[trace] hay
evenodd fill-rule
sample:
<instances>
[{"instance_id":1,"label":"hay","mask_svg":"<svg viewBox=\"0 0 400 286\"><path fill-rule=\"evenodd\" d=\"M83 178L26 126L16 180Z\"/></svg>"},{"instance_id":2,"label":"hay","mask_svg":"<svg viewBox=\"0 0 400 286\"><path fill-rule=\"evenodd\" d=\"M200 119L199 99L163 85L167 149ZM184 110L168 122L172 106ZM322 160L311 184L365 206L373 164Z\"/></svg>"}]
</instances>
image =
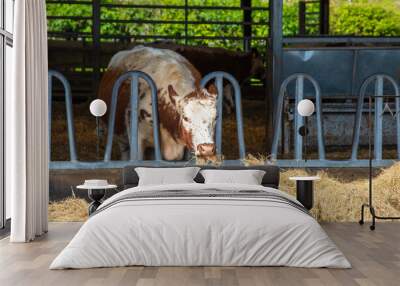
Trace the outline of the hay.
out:
<instances>
[{"instance_id":1,"label":"hay","mask_svg":"<svg viewBox=\"0 0 400 286\"><path fill-rule=\"evenodd\" d=\"M331 176L328 171L320 171L316 174L322 177L320 181L316 182L315 191L315 200L314 207L311 212L318 221L329 222L354 222L360 220L360 208L362 204L368 202L368 178L356 179L350 182L345 182ZM398 163L383 171L373 179L373 204L378 215L389 216L400 216L400 163ZM281 181L281 189L295 196L295 182L288 180L292 176L298 176L315 173L293 169L282 172ZM342 176L346 176L346 173L351 173L353 169L343 169ZM369 213L365 220L370 220Z\"/></svg>"},{"instance_id":2,"label":"hay","mask_svg":"<svg viewBox=\"0 0 400 286\"><path fill-rule=\"evenodd\" d=\"M216 155L206 159L205 158L194 156L193 155L192 159L188 161L190 162L194 161L196 165L201 166L209 165L214 166L219 166L223 163L224 159L224 156L222 155Z\"/></svg>"},{"instance_id":3,"label":"hay","mask_svg":"<svg viewBox=\"0 0 400 286\"><path fill-rule=\"evenodd\" d=\"M48 210L49 221L58 222L68 222L85 221L88 217L88 203L83 199L70 197L60 201L54 202L50 202Z\"/></svg>"},{"instance_id":4,"label":"hay","mask_svg":"<svg viewBox=\"0 0 400 286\"><path fill-rule=\"evenodd\" d=\"M245 166L252 166L268 164L274 164L275 160L272 159L270 155L266 155L259 153L255 155L251 154L247 154L246 157L242 160L241 160Z\"/></svg>"},{"instance_id":5,"label":"hay","mask_svg":"<svg viewBox=\"0 0 400 286\"><path fill-rule=\"evenodd\" d=\"M321 177L320 181L316 182L315 189L315 198L314 207L311 212L318 221L325 222L354 222L360 220L360 206L368 201L368 179L365 172L350 182L342 178L355 173L353 169L342 169L340 173L337 169L334 173L330 170L314 172L308 172L303 169L289 169L287 170L282 170L281 177L280 189L292 195L295 195L295 182L288 179L292 176L311 175L316 174ZM400 162L391 167L383 170L373 179L374 196L373 201L377 214L385 216L400 216ZM68 198L62 201L49 203L49 221L85 221L87 218L87 209L88 205L85 200L77 198ZM249 161L256 165L261 161L265 161L265 157L260 157L258 162L255 156L249 156ZM370 216L366 215L366 220L370 220Z\"/></svg>"}]
</instances>

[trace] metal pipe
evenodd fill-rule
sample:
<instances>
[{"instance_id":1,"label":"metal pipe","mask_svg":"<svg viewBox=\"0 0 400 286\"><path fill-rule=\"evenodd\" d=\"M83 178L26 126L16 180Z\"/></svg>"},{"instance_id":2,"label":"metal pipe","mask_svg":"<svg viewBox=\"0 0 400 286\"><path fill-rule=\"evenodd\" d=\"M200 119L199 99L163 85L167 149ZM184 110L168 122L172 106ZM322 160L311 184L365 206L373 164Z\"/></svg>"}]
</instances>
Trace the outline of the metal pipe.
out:
<instances>
[{"instance_id":1,"label":"metal pipe","mask_svg":"<svg viewBox=\"0 0 400 286\"><path fill-rule=\"evenodd\" d=\"M236 112L237 129L239 149L239 155L240 159L244 159L246 154L244 137L243 124L242 108L241 103L241 94L240 85L234 77L228 73L221 71L216 71L208 74L202 79L200 85L204 88L210 81L214 80L217 86L218 91L217 106L216 138L217 153L219 156L222 152L222 117L223 85L223 79L227 80L232 86L234 91L235 108Z\"/></svg>"},{"instance_id":2,"label":"metal pipe","mask_svg":"<svg viewBox=\"0 0 400 286\"><path fill-rule=\"evenodd\" d=\"M150 88L151 94L152 110L153 132L155 156L155 161L161 161L161 151L159 134L158 105L157 89L155 83L148 74L140 71L129 71L118 78L113 86L111 104L108 126L107 143L104 158L104 162L109 162L111 158L115 121L117 102L120 87L124 81L130 79L131 81L131 92L130 96L131 112L130 122L131 126L130 137L130 161L139 161L138 151L139 153L138 144L138 113L139 91L139 87L138 83L139 79L144 80Z\"/></svg>"},{"instance_id":3,"label":"metal pipe","mask_svg":"<svg viewBox=\"0 0 400 286\"><path fill-rule=\"evenodd\" d=\"M395 93L396 115L397 144L398 157L400 160L400 120L398 110L400 111L400 103L399 98L400 96L399 87L396 81L391 76L384 74L376 74L367 78L362 84L360 89L355 118L355 121L353 137L351 161L357 160L360 138L361 125L364 102L367 89L375 80L375 92L373 97L375 98L375 119L374 142L374 153L376 160L382 160L382 130L383 126L382 121L382 106L384 97L391 97L389 96L384 96L383 93L384 80L388 81L392 86Z\"/></svg>"},{"instance_id":4,"label":"metal pipe","mask_svg":"<svg viewBox=\"0 0 400 286\"><path fill-rule=\"evenodd\" d=\"M325 160L325 151L324 132L322 120L322 101L320 88L316 80L309 75L304 73L297 73L290 76L284 80L280 88L279 96L275 112L273 140L272 141L271 156L273 159L277 159L278 148L281 131L280 127L283 113L283 103L287 87L293 80L296 80L295 109L295 155L296 161L300 161L302 158L302 152L303 144L301 136L298 133L298 129L303 123L303 119L297 112L297 106L300 100L303 99L304 90L304 79L309 81L313 85L315 93L316 120L317 122L317 137L319 157L321 161Z\"/></svg>"},{"instance_id":5,"label":"metal pipe","mask_svg":"<svg viewBox=\"0 0 400 286\"><path fill-rule=\"evenodd\" d=\"M130 89L130 95L131 93L130 100L131 111L130 114L130 161L134 161L139 159L139 155L138 140L140 140L138 137L138 109L139 95L138 97L139 92L138 77L136 76L132 76L131 78Z\"/></svg>"},{"instance_id":6,"label":"metal pipe","mask_svg":"<svg viewBox=\"0 0 400 286\"><path fill-rule=\"evenodd\" d=\"M300 161L280 159L274 162L274 165L284 168L297 168L301 167L314 168L358 168L362 167L364 168L369 166L369 160L359 160L355 161L349 160L321 160L311 159L306 161L301 159ZM51 161L49 164L51 170L69 169L73 170L86 169L123 168L122 167L133 165L131 161L110 161L106 162L102 161L98 162L84 162L80 161L76 162L64 161ZM134 163L143 166L189 166L187 161L143 161L139 160ZM387 159L389 160L379 160L381 161L372 160L372 167L387 167L393 165L396 161ZM223 166L232 165L243 165L243 160L224 160L222 163Z\"/></svg>"},{"instance_id":7,"label":"metal pipe","mask_svg":"<svg viewBox=\"0 0 400 286\"><path fill-rule=\"evenodd\" d=\"M294 115L295 113L294 122L294 138L295 160L299 160L303 158L302 150L303 148L303 137L299 134L299 130L304 124L304 119L297 111L297 107L300 101L303 100L304 84L304 76L299 74L296 78L295 95L295 108Z\"/></svg>"},{"instance_id":8,"label":"metal pipe","mask_svg":"<svg viewBox=\"0 0 400 286\"><path fill-rule=\"evenodd\" d=\"M49 99L48 103L49 105L48 113L49 119L49 156L51 153L51 131L52 99L52 78L54 77L58 79L62 84L64 88L65 101L66 105L66 109L67 125L69 145L70 156L70 160L74 162L79 160L77 158L75 139L75 132L73 120L73 111L72 102L71 89L70 85L68 81L62 74L58 72L53 70L49 70L48 75L48 79L49 83L48 87L49 89L48 93Z\"/></svg>"},{"instance_id":9,"label":"metal pipe","mask_svg":"<svg viewBox=\"0 0 400 286\"><path fill-rule=\"evenodd\" d=\"M382 114L383 106L383 98L380 96L383 96L383 77L379 75L378 75L375 82L375 95L379 97L375 97L374 124L374 155L376 160L382 160L382 136L383 118Z\"/></svg>"}]
</instances>

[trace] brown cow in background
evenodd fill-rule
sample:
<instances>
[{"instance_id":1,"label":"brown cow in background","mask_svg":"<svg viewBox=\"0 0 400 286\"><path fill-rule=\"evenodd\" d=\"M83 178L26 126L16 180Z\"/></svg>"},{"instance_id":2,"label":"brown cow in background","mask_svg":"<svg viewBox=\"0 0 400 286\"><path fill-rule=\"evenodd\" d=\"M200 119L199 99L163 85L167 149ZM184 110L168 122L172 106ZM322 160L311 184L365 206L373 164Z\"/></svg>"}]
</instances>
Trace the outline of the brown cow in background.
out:
<instances>
[{"instance_id":1,"label":"brown cow in background","mask_svg":"<svg viewBox=\"0 0 400 286\"><path fill-rule=\"evenodd\" d=\"M211 72L218 71L223 71L229 73L238 81L241 86L243 85L252 78L260 79L263 83L265 81L267 72L261 56L256 49L252 49L251 52L232 51L222 48L202 46L179 45L168 41L161 41L145 45L152 47L172 50L178 53L184 57L204 76ZM224 99L223 104L224 110L228 115L234 110L233 89L231 85L224 85Z\"/></svg>"},{"instance_id":2,"label":"brown cow in background","mask_svg":"<svg viewBox=\"0 0 400 286\"><path fill-rule=\"evenodd\" d=\"M178 53L187 59L192 65L196 67L203 76L214 71L224 71L233 75L240 84L244 83L252 77L253 77L263 80L266 78L266 69L262 59L257 50L253 49L249 52L233 51L222 48L198 46L180 45L165 41L144 45L147 46L171 50Z\"/></svg>"}]
</instances>

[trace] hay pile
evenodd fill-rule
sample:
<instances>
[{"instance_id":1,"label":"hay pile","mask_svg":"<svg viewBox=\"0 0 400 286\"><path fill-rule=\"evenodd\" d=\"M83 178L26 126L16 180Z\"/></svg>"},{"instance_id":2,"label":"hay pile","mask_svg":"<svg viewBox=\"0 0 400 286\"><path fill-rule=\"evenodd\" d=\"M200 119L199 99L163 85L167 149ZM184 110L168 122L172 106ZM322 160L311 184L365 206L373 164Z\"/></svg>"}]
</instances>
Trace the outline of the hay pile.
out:
<instances>
[{"instance_id":1,"label":"hay pile","mask_svg":"<svg viewBox=\"0 0 400 286\"><path fill-rule=\"evenodd\" d=\"M304 170L292 169L282 170L281 177L281 190L293 195L295 195L295 182L289 180L289 177L310 174L318 174L322 179L316 183L315 190L315 200L314 207L311 212L318 221L325 222L354 222L360 220L360 207L362 203L367 202L368 198L368 180L365 172L360 176L354 178L355 170L351 169L344 169L333 171L329 170L325 171L313 172L308 173ZM383 170L375 176L373 181L374 193L374 204L378 215L393 216L400 216L400 162L391 167ZM49 219L52 221L83 221L87 219L87 202L82 199L70 198L59 202L52 202L49 207ZM253 156L253 166L257 162ZM352 175L354 179L350 181L348 180ZM366 218L371 219L368 215Z\"/></svg>"},{"instance_id":2,"label":"hay pile","mask_svg":"<svg viewBox=\"0 0 400 286\"><path fill-rule=\"evenodd\" d=\"M68 222L85 221L88 217L88 203L83 199L70 197L60 201L54 202L50 202L48 210L49 221L64 222Z\"/></svg>"},{"instance_id":3,"label":"hay pile","mask_svg":"<svg viewBox=\"0 0 400 286\"><path fill-rule=\"evenodd\" d=\"M315 190L315 200L314 207L311 212L318 221L329 222L353 222L360 220L360 208L362 204L368 202L368 179L357 179L350 182L343 181L330 175L328 171L321 171L317 173L322 179L316 183ZM400 162L383 171L373 179L373 204L378 215L393 216L400 216ZM306 175L307 173L303 170L289 170L282 173L281 182L281 189L295 196L295 182L289 180L290 176ZM352 169L344 169L342 176L346 176L346 173L351 173ZM368 214L365 219L370 220L370 216Z\"/></svg>"}]
</instances>

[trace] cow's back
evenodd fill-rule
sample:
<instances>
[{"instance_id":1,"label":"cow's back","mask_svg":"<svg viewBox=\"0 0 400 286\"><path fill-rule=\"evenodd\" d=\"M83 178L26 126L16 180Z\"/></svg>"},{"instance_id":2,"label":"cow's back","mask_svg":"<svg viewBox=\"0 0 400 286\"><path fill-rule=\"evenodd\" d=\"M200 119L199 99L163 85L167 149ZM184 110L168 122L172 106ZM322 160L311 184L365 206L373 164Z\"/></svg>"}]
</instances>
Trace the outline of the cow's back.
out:
<instances>
[{"instance_id":1,"label":"cow's back","mask_svg":"<svg viewBox=\"0 0 400 286\"><path fill-rule=\"evenodd\" d=\"M199 85L201 75L185 58L173 51L142 46L138 46L130 50L119 52L113 56L101 80L99 88L99 98L104 100L110 108L111 104L112 89L118 77L127 72L136 70L144 72L150 76L155 83L160 96L165 96L168 85L172 85L179 95L185 95ZM129 104L130 100L130 85L129 81L125 81L121 86L119 91L115 127L115 134L121 134L125 131L124 122L125 111ZM150 93L147 85L140 83L140 91L141 105L145 104L149 105L150 99Z\"/></svg>"}]
</instances>

